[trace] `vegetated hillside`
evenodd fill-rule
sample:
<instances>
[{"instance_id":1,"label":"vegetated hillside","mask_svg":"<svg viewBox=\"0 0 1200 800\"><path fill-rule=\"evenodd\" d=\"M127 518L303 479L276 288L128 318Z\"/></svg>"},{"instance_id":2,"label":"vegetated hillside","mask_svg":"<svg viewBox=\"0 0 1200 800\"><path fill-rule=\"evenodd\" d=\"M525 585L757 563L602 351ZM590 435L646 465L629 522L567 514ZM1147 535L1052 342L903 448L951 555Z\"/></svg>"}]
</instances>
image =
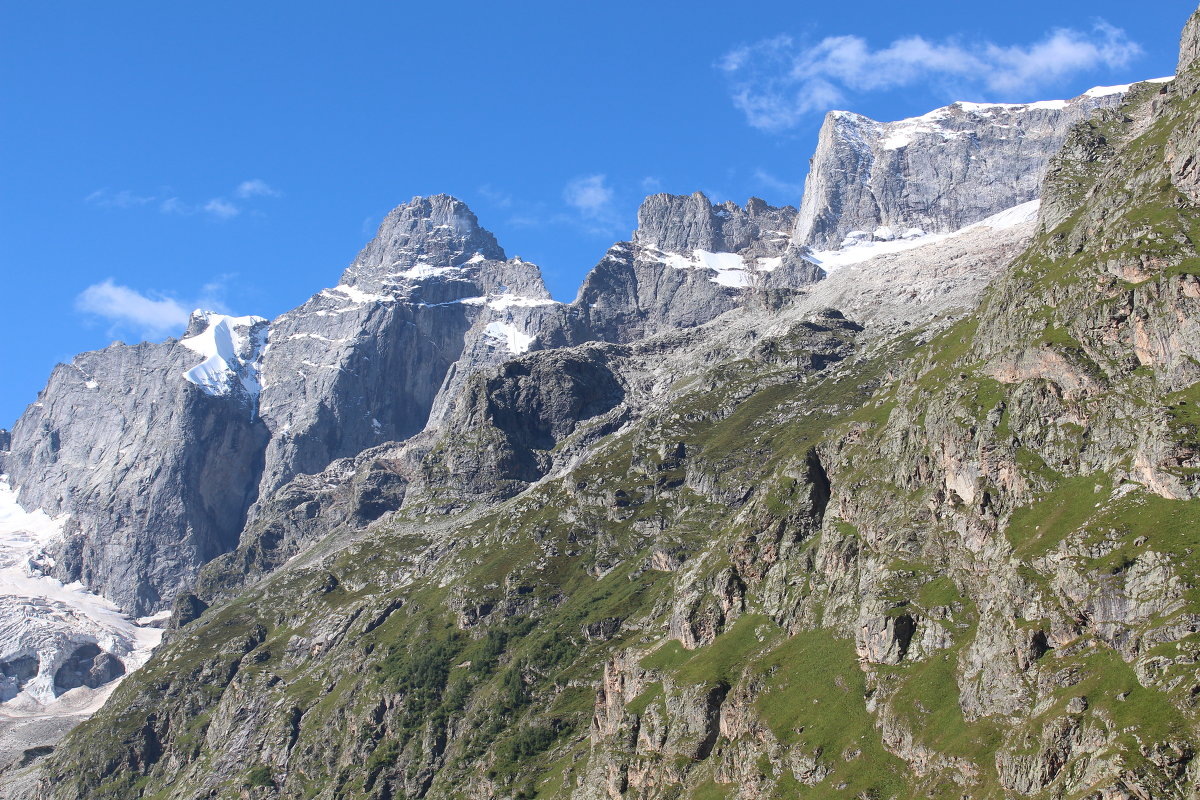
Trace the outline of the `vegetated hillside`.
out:
<instances>
[{"instance_id":1,"label":"vegetated hillside","mask_svg":"<svg viewBox=\"0 0 1200 800\"><path fill-rule=\"evenodd\" d=\"M531 353L479 380L444 431L401 466L366 457L343 466L361 476L330 496L296 494L270 537L250 538L187 608L197 614L43 764L39 793L47 797L646 797L1195 797L1198 718L1200 471L1200 232L1198 14L1188 26L1177 81L1136 86L1122 106L1076 128L1046 180L1042 231L971 313L950 325L938 319L894 339L873 339L841 315L760 311L644 342ZM371 501L388 470L420 473L423 491L367 528L303 529L299 519ZM609 372L616 404L583 412L577 384L523 380L565 353ZM240 575L288 531L298 555L243 588ZM481 495L471 477L535 479L511 498Z\"/></svg>"}]
</instances>

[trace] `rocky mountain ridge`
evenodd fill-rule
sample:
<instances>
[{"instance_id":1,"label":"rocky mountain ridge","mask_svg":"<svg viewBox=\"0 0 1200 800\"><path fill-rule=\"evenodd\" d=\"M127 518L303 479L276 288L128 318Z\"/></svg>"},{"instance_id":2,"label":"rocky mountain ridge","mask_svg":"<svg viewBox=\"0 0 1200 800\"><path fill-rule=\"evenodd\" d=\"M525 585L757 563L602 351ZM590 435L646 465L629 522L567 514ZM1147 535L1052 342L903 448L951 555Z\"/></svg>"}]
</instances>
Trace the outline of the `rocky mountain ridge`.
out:
<instances>
[{"instance_id":1,"label":"rocky mountain ridge","mask_svg":"<svg viewBox=\"0 0 1200 800\"><path fill-rule=\"evenodd\" d=\"M1028 104L956 103L915 118L882 123L848 111L830 111L822 127L794 232L795 242L820 250L832 250L854 241L889 240L958 230L1005 209L1036 199L1050 158L1058 151L1071 127L1099 110L1120 103L1129 86L1097 87L1069 101L1044 101Z\"/></svg>"},{"instance_id":2,"label":"rocky mountain ridge","mask_svg":"<svg viewBox=\"0 0 1200 800\"><path fill-rule=\"evenodd\" d=\"M1194 174L1197 67L1187 56L1200 16L1185 31L1178 81L1133 86L1121 105L1074 127L1051 163L1040 220L998 223L824 273L788 233L797 211L662 195L648 198L632 241L613 247L569 306L552 303L532 265L509 259L460 202L444 196L415 200L393 212L341 281L256 336L257 320L197 319L182 342L147 348L146 385L170 375L183 394L161 413L240 419L257 465L245 530L176 602L167 645L39 769L8 785L44 797L460 797L1077 796L1179 796L1192 783L1195 725L1186 689L1195 682L1189 525L1195 451L1189 406L1195 375ZM50 474L96 447L61 426L79 389L66 378L16 430L5 464ZM453 345L430 362L411 330ZM415 414L390 406L399 390Z\"/></svg>"}]
</instances>

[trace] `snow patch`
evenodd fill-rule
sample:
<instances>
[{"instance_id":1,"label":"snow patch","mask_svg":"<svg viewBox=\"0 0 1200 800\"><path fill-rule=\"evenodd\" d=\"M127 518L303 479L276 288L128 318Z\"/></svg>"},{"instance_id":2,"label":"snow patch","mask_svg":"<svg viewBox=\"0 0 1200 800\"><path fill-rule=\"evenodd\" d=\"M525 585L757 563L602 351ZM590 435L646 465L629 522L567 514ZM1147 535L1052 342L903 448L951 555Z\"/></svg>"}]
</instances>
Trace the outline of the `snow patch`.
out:
<instances>
[{"instance_id":1,"label":"snow patch","mask_svg":"<svg viewBox=\"0 0 1200 800\"><path fill-rule=\"evenodd\" d=\"M955 110L980 116L987 116L1000 112L1020 113L1035 110L1063 110L1071 106L1072 100L1053 99L1027 103L992 103L959 101L920 116L887 123L878 123L867 118L845 112L834 112L838 119L853 120L860 127L874 123L888 134L879 142L882 150L897 150L906 147L914 141L917 136L925 134L939 135L946 141L970 135L970 131L949 130L944 123L952 117ZM1081 96L1094 99L1127 93L1132 84L1112 86L1100 86L1089 89ZM1149 82L1159 83L1173 81L1173 77L1153 79Z\"/></svg>"},{"instance_id":2,"label":"snow patch","mask_svg":"<svg viewBox=\"0 0 1200 800\"><path fill-rule=\"evenodd\" d=\"M720 285L735 288L745 288L751 285L749 274L743 269L718 269L710 280Z\"/></svg>"},{"instance_id":3,"label":"snow patch","mask_svg":"<svg viewBox=\"0 0 1200 800\"><path fill-rule=\"evenodd\" d=\"M350 299L353 304L363 304L379 302L394 302L395 298L390 295L386 295L370 293L349 285L340 285L332 289L323 290L320 294L329 297L336 297L336 293L341 293Z\"/></svg>"},{"instance_id":4,"label":"snow patch","mask_svg":"<svg viewBox=\"0 0 1200 800\"><path fill-rule=\"evenodd\" d=\"M460 268L450 267L436 267L426 264L420 263L402 272L392 273L392 276L413 280L417 280L434 277L440 277L452 273L460 272ZM360 295L378 298L378 295L369 295L359 291ZM353 287L338 287L344 290ZM466 263L475 263L473 260Z\"/></svg>"},{"instance_id":5,"label":"snow patch","mask_svg":"<svg viewBox=\"0 0 1200 800\"><path fill-rule=\"evenodd\" d=\"M849 232L838 250L812 251L804 257L821 267L826 273L879 256L901 252L948 239L978 228L1005 229L1037 219L1041 200L1033 200L1002 211L983 220L950 233L928 234L918 228L911 228L905 231L901 238L876 241L867 232L855 231ZM882 232L894 235L892 228L879 228L875 234Z\"/></svg>"},{"instance_id":6,"label":"snow patch","mask_svg":"<svg viewBox=\"0 0 1200 800\"><path fill-rule=\"evenodd\" d=\"M1036 220L1040 207L1040 199L1036 199L1002 211L963 229L963 231L984 227L995 229L1007 229L1026 222Z\"/></svg>"},{"instance_id":7,"label":"snow patch","mask_svg":"<svg viewBox=\"0 0 1200 800\"><path fill-rule=\"evenodd\" d=\"M51 518L43 510L26 511L20 504L7 476L0 475L0 662L29 656L38 660L38 673L18 690L15 679L0 677L0 697L5 717L35 712L43 714L88 712L98 705L116 682L96 691L81 687L56 696L54 681L58 671L80 645L94 644L123 662L127 674L143 665L163 635L160 628L139 626L109 601L86 590L79 582L65 584L42 573L40 566L48 563L43 549L61 536L67 515Z\"/></svg>"},{"instance_id":8,"label":"snow patch","mask_svg":"<svg viewBox=\"0 0 1200 800\"><path fill-rule=\"evenodd\" d=\"M493 295L463 298L446 304L459 304L483 306L495 310L504 310L515 307L535 307L557 305L558 301L552 299L521 296L506 294Z\"/></svg>"},{"instance_id":9,"label":"snow patch","mask_svg":"<svg viewBox=\"0 0 1200 800\"><path fill-rule=\"evenodd\" d=\"M509 323L495 321L488 323L483 332L484 336L504 345L511 354L518 355L527 352L531 347L535 337L525 333Z\"/></svg>"},{"instance_id":10,"label":"snow patch","mask_svg":"<svg viewBox=\"0 0 1200 800\"><path fill-rule=\"evenodd\" d=\"M758 259L754 266L750 266L740 254L726 252L716 253L695 248L690 256L654 250L649 251L651 259L675 269L694 270L706 270L715 273L709 281L732 288L745 288L752 285L752 273L759 270L770 271L782 265L782 257Z\"/></svg>"},{"instance_id":11,"label":"snow patch","mask_svg":"<svg viewBox=\"0 0 1200 800\"><path fill-rule=\"evenodd\" d=\"M196 310L192 315L207 324L200 333L180 340L180 344L205 358L201 363L183 373L183 377L210 395L223 396L231 394L235 379L252 399L257 399L261 389L258 372L258 363L267 342L268 332L265 319L257 316L234 317Z\"/></svg>"}]
</instances>

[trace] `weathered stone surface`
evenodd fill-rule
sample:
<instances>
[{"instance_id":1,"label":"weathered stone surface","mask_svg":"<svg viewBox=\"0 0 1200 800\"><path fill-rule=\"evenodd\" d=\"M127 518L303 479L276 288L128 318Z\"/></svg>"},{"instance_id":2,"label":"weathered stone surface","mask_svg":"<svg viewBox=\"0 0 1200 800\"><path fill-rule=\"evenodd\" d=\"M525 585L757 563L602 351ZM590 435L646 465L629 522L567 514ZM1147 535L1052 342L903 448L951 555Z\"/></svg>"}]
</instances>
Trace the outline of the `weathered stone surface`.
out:
<instances>
[{"instance_id":1,"label":"weathered stone surface","mask_svg":"<svg viewBox=\"0 0 1200 800\"><path fill-rule=\"evenodd\" d=\"M45 510L52 515L71 514L65 541L54 546L54 574L65 582L78 580L139 616L162 609L178 590L189 585L201 565L235 546L258 480L268 430L255 413L254 400L236 379L227 394L211 394L183 377L203 357L174 339L161 344L115 345L100 351L85 353L54 370L46 388L15 425L5 465L25 508Z\"/></svg>"},{"instance_id":2,"label":"weathered stone surface","mask_svg":"<svg viewBox=\"0 0 1200 800\"><path fill-rule=\"evenodd\" d=\"M440 194L430 198L416 198L387 215L378 233L343 275L342 282L272 322L270 346L264 360L261 414L272 436L266 452L262 491L273 490L298 474L320 473L335 459L352 456L380 443L404 440L425 428L440 391L450 395L475 369L507 359L533 345L541 316L554 307L536 266L517 259L507 260L492 236L461 201Z\"/></svg>"},{"instance_id":3,"label":"weathered stone surface","mask_svg":"<svg viewBox=\"0 0 1200 800\"><path fill-rule=\"evenodd\" d=\"M1134 87L1122 108L1093 121L1051 169L1041 221L975 232L854 266L780 304L766 299L744 254L784 260L799 249L762 235L787 215L759 207L712 209L703 198L653 198L637 235L592 276L621 287L606 311L551 307L523 333L528 353L475 351L495 318L471 317L423 431L401 442L382 442L290 479L264 495L239 547L206 567L194 602L180 602L170 642L90 724L42 762L40 793L57 798L134 794L151 784L170 797L218 796L236 786L248 796L675 798L724 794L747 800L802 793L866 797L1191 797L1195 775L1198 608L1194 596L1194 499L1200 495L1194 404L1200 364L1193 202L1172 176L1178 162L1160 134L1195 122L1188 74L1172 85ZM453 261L488 243L444 201L406 211L316 318L433 297L480 290L486 274L410 272L431 252ZM679 297L678 316L642 314L648 298ZM482 256L498 270L524 268Z\"/></svg>"},{"instance_id":4,"label":"weathered stone surface","mask_svg":"<svg viewBox=\"0 0 1200 800\"><path fill-rule=\"evenodd\" d=\"M822 272L803 257L803 251L791 243L789 235L796 213L792 207L775 208L754 197L742 208L730 202L714 206L702 193L685 196L660 194L647 197L639 210L638 227L631 242L615 244L585 279L572 309L579 335L614 342L627 342L675 329L699 326L730 310L756 305L765 307L820 279Z\"/></svg>"},{"instance_id":5,"label":"weathered stone surface","mask_svg":"<svg viewBox=\"0 0 1200 800\"><path fill-rule=\"evenodd\" d=\"M957 230L1037 197L1050 158L1057 152L1072 126L1097 109L1120 103L1121 93L1092 96L1086 94L1063 103L1003 104L957 103L915 118L893 122L879 122L847 111L831 111L823 124L794 232L795 242L819 249L836 249L852 231L884 239L901 237L914 228L930 234Z\"/></svg>"}]
</instances>

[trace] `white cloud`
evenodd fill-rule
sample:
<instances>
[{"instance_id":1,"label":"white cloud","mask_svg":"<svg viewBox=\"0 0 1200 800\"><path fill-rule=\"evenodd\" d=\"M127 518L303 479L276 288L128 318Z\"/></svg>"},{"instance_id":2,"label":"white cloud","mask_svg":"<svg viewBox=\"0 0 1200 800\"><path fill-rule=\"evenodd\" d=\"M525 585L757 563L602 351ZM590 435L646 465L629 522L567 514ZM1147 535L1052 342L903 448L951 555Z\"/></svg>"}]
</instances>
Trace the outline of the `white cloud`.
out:
<instances>
[{"instance_id":1,"label":"white cloud","mask_svg":"<svg viewBox=\"0 0 1200 800\"><path fill-rule=\"evenodd\" d=\"M187 201L178 196L164 192L158 195L139 195L127 190L112 192L106 188L97 190L86 197L84 201L101 207L127 209L154 204L162 214L183 216L206 215L218 220L229 220L241 214L245 205L252 205L254 199L262 197L280 197L283 193L258 178L242 181L233 189L232 196L246 202L239 205L226 197L215 197L203 203Z\"/></svg>"},{"instance_id":2,"label":"white cloud","mask_svg":"<svg viewBox=\"0 0 1200 800\"><path fill-rule=\"evenodd\" d=\"M489 202L499 208L509 208L513 206L514 200L513 196L509 193L495 188L490 184L484 184L478 188L479 194Z\"/></svg>"},{"instance_id":3,"label":"white cloud","mask_svg":"<svg viewBox=\"0 0 1200 800\"><path fill-rule=\"evenodd\" d=\"M173 333L181 333L189 319L190 311L173 298L162 296L151 297L134 289L115 284L111 278L88 287L76 297L76 309L112 322L115 329L129 329L147 338L154 338Z\"/></svg>"},{"instance_id":4,"label":"white cloud","mask_svg":"<svg viewBox=\"0 0 1200 800\"><path fill-rule=\"evenodd\" d=\"M644 193L654 193L661 192L663 188L663 182L657 176L646 176L641 181L641 188Z\"/></svg>"},{"instance_id":5,"label":"white cloud","mask_svg":"<svg viewBox=\"0 0 1200 800\"><path fill-rule=\"evenodd\" d=\"M574 213L553 215L553 222L569 224L593 236L608 237L627 234L630 220L622 210L625 205L625 200L618 201L616 192L608 183L606 174L594 174L577 177L568 182L563 189L563 198Z\"/></svg>"},{"instance_id":6,"label":"white cloud","mask_svg":"<svg viewBox=\"0 0 1200 800\"><path fill-rule=\"evenodd\" d=\"M200 308L221 313L230 313L224 301L227 284L236 276L232 272L218 276L201 287L198 297L182 302L164 292L144 292L117 284L110 278L87 287L75 299L75 309L108 322L111 335L134 335L143 339L160 339L168 335L181 335L186 328L192 308Z\"/></svg>"},{"instance_id":7,"label":"white cloud","mask_svg":"<svg viewBox=\"0 0 1200 800\"><path fill-rule=\"evenodd\" d=\"M102 188L91 193L85 198L85 202L107 208L130 208L144 205L154 202L156 198L152 196L145 196L137 195L128 190L122 190L115 193L106 188Z\"/></svg>"},{"instance_id":8,"label":"white cloud","mask_svg":"<svg viewBox=\"0 0 1200 800\"><path fill-rule=\"evenodd\" d=\"M258 196L273 197L277 197L281 196L281 192L271 186L264 181L258 178L243 181L238 185L234 191L235 196L242 199L246 199Z\"/></svg>"},{"instance_id":9,"label":"white cloud","mask_svg":"<svg viewBox=\"0 0 1200 800\"><path fill-rule=\"evenodd\" d=\"M732 100L753 127L778 132L795 126L806 118L847 102L851 94L894 89L924 83L953 86L958 91L984 91L995 96L981 99L1034 99L1027 95L1089 69L1123 67L1143 52L1139 45L1128 39L1124 31L1099 20L1089 32L1058 28L1034 44L1003 46L988 42L965 45L954 39L938 42L915 36L898 39L882 49L872 49L861 36L831 36L807 47L784 34L730 51L716 65L729 81Z\"/></svg>"},{"instance_id":10,"label":"white cloud","mask_svg":"<svg viewBox=\"0 0 1200 800\"><path fill-rule=\"evenodd\" d=\"M598 218L611 213L613 197L613 190L606 185L606 177L603 173L575 178L567 183L563 191L563 197L568 204L576 209L583 215L590 218Z\"/></svg>"},{"instance_id":11,"label":"white cloud","mask_svg":"<svg viewBox=\"0 0 1200 800\"><path fill-rule=\"evenodd\" d=\"M203 211L218 219L224 220L234 218L240 213L240 209L232 203L222 198L212 198L202 208Z\"/></svg>"}]
</instances>

